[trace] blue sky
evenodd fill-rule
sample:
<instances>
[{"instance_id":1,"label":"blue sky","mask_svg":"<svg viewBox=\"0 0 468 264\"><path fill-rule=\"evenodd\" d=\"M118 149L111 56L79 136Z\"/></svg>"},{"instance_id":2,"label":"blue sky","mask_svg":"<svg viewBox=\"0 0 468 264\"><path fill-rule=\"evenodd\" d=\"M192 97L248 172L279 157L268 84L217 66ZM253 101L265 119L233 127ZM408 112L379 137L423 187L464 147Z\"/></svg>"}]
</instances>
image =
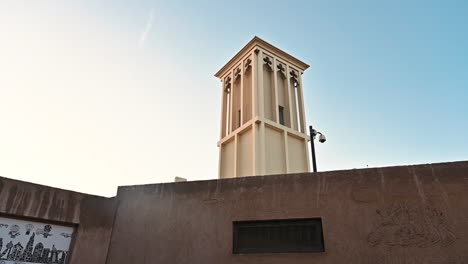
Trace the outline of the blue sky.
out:
<instances>
[{"instance_id":1,"label":"blue sky","mask_svg":"<svg viewBox=\"0 0 468 264\"><path fill-rule=\"evenodd\" d=\"M303 75L308 122L327 135L328 141L316 147L319 171L450 161L468 160L468 15L468 3L463 1L128 1L1 1L0 9L0 72L0 175L79 191L110 196L114 194L118 185L166 182L177 176L193 180L217 178L220 104L220 82L212 75L255 35L256 35L312 65Z\"/></svg>"}]
</instances>

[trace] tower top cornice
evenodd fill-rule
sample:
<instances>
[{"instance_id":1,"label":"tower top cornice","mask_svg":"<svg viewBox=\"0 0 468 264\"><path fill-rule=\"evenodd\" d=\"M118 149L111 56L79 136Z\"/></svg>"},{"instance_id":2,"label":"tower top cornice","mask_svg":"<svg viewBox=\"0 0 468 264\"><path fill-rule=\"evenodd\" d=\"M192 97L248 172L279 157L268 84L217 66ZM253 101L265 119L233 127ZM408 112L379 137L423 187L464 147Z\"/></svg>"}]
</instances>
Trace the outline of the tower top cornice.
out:
<instances>
[{"instance_id":1,"label":"tower top cornice","mask_svg":"<svg viewBox=\"0 0 468 264\"><path fill-rule=\"evenodd\" d=\"M262 48L268 52L272 53L276 56L285 60L297 67L299 70L304 71L311 66L280 49L267 42L256 36L252 40L247 43L239 52L235 54L235 56L226 63L214 76L220 78L238 62L242 58L248 53L257 47Z\"/></svg>"}]
</instances>

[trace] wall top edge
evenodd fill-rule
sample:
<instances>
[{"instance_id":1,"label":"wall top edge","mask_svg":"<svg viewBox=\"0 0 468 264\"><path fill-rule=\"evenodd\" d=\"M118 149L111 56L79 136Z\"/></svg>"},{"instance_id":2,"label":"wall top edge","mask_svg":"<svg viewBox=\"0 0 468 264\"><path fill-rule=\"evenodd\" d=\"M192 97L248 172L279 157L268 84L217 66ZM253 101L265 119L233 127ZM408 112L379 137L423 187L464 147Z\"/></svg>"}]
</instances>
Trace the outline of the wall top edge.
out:
<instances>
[{"instance_id":1,"label":"wall top edge","mask_svg":"<svg viewBox=\"0 0 468 264\"><path fill-rule=\"evenodd\" d=\"M0 176L0 187L3 183L5 185L7 184L13 186L19 186L22 188L36 189L38 188L45 189L57 192L60 192L73 194L80 195L88 197L97 198L110 199L115 198L115 196L109 197L98 195L81 192L67 189L40 184L16 179L10 178L4 176ZM0 190L1 192L1 187Z\"/></svg>"},{"instance_id":2,"label":"wall top edge","mask_svg":"<svg viewBox=\"0 0 468 264\"><path fill-rule=\"evenodd\" d=\"M380 176L379 171L385 174L389 173L393 170L399 170L404 169L407 171L411 171L407 168L418 169L432 167L437 170L444 169L457 169L468 170L468 161L450 161L452 162L429 163L423 164L401 165L365 168L351 169L328 171L323 171L315 173L311 172L268 175L264 175L241 177L219 179L201 180L191 180L184 182L170 182L136 185L118 186L118 196L127 193L137 192L140 193L146 189L148 193L155 192L162 192L165 188L167 192L172 188L177 188L182 191L199 191L204 186L223 184L233 184L231 183L246 184L249 182L256 182L259 184L264 184L268 181L273 181L292 180L296 177L302 178L306 177L344 177L349 178L350 174L356 175L356 179L360 179L361 174L367 172L375 172L375 175Z\"/></svg>"}]
</instances>

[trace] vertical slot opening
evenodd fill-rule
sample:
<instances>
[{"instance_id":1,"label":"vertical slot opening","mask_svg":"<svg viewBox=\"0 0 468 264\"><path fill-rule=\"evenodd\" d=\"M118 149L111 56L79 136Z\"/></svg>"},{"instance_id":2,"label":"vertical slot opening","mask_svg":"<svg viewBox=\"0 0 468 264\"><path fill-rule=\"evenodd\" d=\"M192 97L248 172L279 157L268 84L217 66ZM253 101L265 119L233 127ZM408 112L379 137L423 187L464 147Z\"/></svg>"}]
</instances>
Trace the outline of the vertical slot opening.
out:
<instances>
[{"instance_id":1,"label":"vertical slot opening","mask_svg":"<svg viewBox=\"0 0 468 264\"><path fill-rule=\"evenodd\" d=\"M279 110L278 108L279 112L279 122L281 125L285 125L284 112L284 107L282 106L278 106Z\"/></svg>"}]
</instances>

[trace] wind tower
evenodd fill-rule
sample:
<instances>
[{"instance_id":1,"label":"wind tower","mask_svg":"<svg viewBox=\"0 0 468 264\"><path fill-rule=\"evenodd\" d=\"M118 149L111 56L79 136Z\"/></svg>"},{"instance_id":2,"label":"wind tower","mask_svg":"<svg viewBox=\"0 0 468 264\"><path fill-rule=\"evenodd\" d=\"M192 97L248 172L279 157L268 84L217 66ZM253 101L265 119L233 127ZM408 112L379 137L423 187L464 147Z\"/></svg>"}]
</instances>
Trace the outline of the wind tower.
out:
<instances>
[{"instance_id":1,"label":"wind tower","mask_svg":"<svg viewBox=\"0 0 468 264\"><path fill-rule=\"evenodd\" d=\"M301 75L310 66L256 36L225 65L214 75L222 81L222 99L220 140L217 145L220 149L219 156L219 178L305 172L309 172L308 143L309 137L306 133L306 128L302 79Z\"/></svg>"}]
</instances>

